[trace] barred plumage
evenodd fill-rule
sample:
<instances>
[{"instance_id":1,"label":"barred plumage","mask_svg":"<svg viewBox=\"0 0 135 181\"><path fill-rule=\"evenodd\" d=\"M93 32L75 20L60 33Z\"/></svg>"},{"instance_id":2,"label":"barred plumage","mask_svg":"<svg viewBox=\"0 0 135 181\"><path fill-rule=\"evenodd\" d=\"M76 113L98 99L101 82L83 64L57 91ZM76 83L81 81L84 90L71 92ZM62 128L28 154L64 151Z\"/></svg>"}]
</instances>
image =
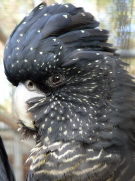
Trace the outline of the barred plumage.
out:
<instances>
[{"instance_id":1,"label":"barred plumage","mask_svg":"<svg viewBox=\"0 0 135 181\"><path fill-rule=\"evenodd\" d=\"M15 96L15 103L16 111L20 120L19 125L23 133L27 136L36 136L36 145L32 150L28 159L31 163L30 169L28 174L27 181L53 181L57 180L62 181L124 181L135 181L134 162L134 144L135 136L134 131L135 127L134 106L135 95L134 93L135 85L131 77L123 68L124 63L122 63L111 44L106 43L108 36L108 31L96 28L99 24L90 13L85 12L82 8L77 8L70 4L54 4L48 7L43 3L38 6L27 16L22 21L15 29L9 38L5 46L4 59L5 72L9 81L14 85L18 87Z\"/></svg>"}]
</instances>

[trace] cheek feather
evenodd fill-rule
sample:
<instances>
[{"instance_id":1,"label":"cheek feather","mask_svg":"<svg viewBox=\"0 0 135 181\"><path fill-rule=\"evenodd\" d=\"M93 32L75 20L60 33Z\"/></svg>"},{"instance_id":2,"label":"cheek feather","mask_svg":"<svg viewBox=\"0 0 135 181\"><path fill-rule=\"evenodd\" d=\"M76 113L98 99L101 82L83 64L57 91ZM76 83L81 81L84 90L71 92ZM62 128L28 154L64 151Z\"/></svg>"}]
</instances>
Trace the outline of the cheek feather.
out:
<instances>
[{"instance_id":1,"label":"cheek feather","mask_svg":"<svg viewBox=\"0 0 135 181\"><path fill-rule=\"evenodd\" d=\"M24 123L23 124L31 129L35 129L32 118L32 114L29 112L28 111L28 106L26 102L27 101L32 98L35 97L39 97L43 95L40 94L32 91L28 91L28 90L21 82L16 89L14 96L14 105L15 111L19 119L20 120Z\"/></svg>"}]
</instances>

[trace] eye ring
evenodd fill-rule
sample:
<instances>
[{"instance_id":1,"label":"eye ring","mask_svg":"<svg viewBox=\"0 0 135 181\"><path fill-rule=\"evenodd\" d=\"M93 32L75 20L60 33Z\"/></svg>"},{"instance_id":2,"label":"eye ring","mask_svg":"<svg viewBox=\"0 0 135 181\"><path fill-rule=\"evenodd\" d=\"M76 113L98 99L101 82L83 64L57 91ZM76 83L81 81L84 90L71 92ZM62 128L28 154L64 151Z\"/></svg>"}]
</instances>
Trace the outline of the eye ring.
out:
<instances>
[{"instance_id":1,"label":"eye ring","mask_svg":"<svg viewBox=\"0 0 135 181\"><path fill-rule=\"evenodd\" d=\"M25 83L26 88L30 91L35 91L36 89L35 83L33 81L29 80L28 79Z\"/></svg>"}]
</instances>

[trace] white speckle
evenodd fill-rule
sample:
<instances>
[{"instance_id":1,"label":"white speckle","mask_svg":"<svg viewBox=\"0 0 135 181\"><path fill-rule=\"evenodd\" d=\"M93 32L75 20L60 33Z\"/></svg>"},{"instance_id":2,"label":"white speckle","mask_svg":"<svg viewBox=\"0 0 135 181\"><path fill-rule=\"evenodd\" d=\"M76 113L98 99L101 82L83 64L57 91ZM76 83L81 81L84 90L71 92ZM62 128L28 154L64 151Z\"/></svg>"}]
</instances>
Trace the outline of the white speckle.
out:
<instances>
[{"instance_id":1,"label":"white speckle","mask_svg":"<svg viewBox=\"0 0 135 181\"><path fill-rule=\"evenodd\" d=\"M100 29L98 30L102 31L104 30Z\"/></svg>"},{"instance_id":2,"label":"white speckle","mask_svg":"<svg viewBox=\"0 0 135 181\"><path fill-rule=\"evenodd\" d=\"M15 49L19 50L21 48L18 47Z\"/></svg>"},{"instance_id":3,"label":"white speckle","mask_svg":"<svg viewBox=\"0 0 135 181\"><path fill-rule=\"evenodd\" d=\"M26 22L23 22L23 24L26 24Z\"/></svg>"},{"instance_id":4,"label":"white speckle","mask_svg":"<svg viewBox=\"0 0 135 181\"><path fill-rule=\"evenodd\" d=\"M96 55L100 55L100 53L96 53Z\"/></svg>"},{"instance_id":5,"label":"white speckle","mask_svg":"<svg viewBox=\"0 0 135 181\"><path fill-rule=\"evenodd\" d=\"M38 52L41 54L43 54L43 52Z\"/></svg>"},{"instance_id":6,"label":"white speckle","mask_svg":"<svg viewBox=\"0 0 135 181\"><path fill-rule=\"evenodd\" d=\"M63 5L67 8L69 7L67 4Z\"/></svg>"},{"instance_id":7,"label":"white speckle","mask_svg":"<svg viewBox=\"0 0 135 181\"><path fill-rule=\"evenodd\" d=\"M30 50L33 50L33 47L31 47Z\"/></svg>"},{"instance_id":8,"label":"white speckle","mask_svg":"<svg viewBox=\"0 0 135 181\"><path fill-rule=\"evenodd\" d=\"M11 58L10 54L8 57L9 58Z\"/></svg>"},{"instance_id":9,"label":"white speckle","mask_svg":"<svg viewBox=\"0 0 135 181\"><path fill-rule=\"evenodd\" d=\"M56 39L53 39L53 41L56 41Z\"/></svg>"},{"instance_id":10,"label":"white speckle","mask_svg":"<svg viewBox=\"0 0 135 181\"><path fill-rule=\"evenodd\" d=\"M40 33L42 31L39 30L36 32Z\"/></svg>"},{"instance_id":11,"label":"white speckle","mask_svg":"<svg viewBox=\"0 0 135 181\"><path fill-rule=\"evenodd\" d=\"M58 115L57 120L60 120L60 117Z\"/></svg>"},{"instance_id":12,"label":"white speckle","mask_svg":"<svg viewBox=\"0 0 135 181\"><path fill-rule=\"evenodd\" d=\"M12 66L13 67L14 67L13 63Z\"/></svg>"},{"instance_id":13,"label":"white speckle","mask_svg":"<svg viewBox=\"0 0 135 181\"><path fill-rule=\"evenodd\" d=\"M18 40L17 38L17 42L20 42L19 38Z\"/></svg>"},{"instance_id":14,"label":"white speckle","mask_svg":"<svg viewBox=\"0 0 135 181\"><path fill-rule=\"evenodd\" d=\"M94 61L97 62L99 62L99 60Z\"/></svg>"},{"instance_id":15,"label":"white speckle","mask_svg":"<svg viewBox=\"0 0 135 181\"><path fill-rule=\"evenodd\" d=\"M29 61L25 59L24 62L28 62Z\"/></svg>"},{"instance_id":16,"label":"white speckle","mask_svg":"<svg viewBox=\"0 0 135 181\"><path fill-rule=\"evenodd\" d=\"M86 15L84 13L80 13L84 16Z\"/></svg>"},{"instance_id":17,"label":"white speckle","mask_svg":"<svg viewBox=\"0 0 135 181\"><path fill-rule=\"evenodd\" d=\"M15 61L18 63L19 63L19 61Z\"/></svg>"},{"instance_id":18,"label":"white speckle","mask_svg":"<svg viewBox=\"0 0 135 181\"><path fill-rule=\"evenodd\" d=\"M35 63L37 60L34 60Z\"/></svg>"},{"instance_id":19,"label":"white speckle","mask_svg":"<svg viewBox=\"0 0 135 181\"><path fill-rule=\"evenodd\" d=\"M104 57L104 59L107 59L107 57Z\"/></svg>"},{"instance_id":20,"label":"white speckle","mask_svg":"<svg viewBox=\"0 0 135 181\"><path fill-rule=\"evenodd\" d=\"M23 36L23 34L20 34L20 36Z\"/></svg>"},{"instance_id":21,"label":"white speckle","mask_svg":"<svg viewBox=\"0 0 135 181\"><path fill-rule=\"evenodd\" d=\"M83 33L86 31L82 30L80 31Z\"/></svg>"},{"instance_id":22,"label":"white speckle","mask_svg":"<svg viewBox=\"0 0 135 181\"><path fill-rule=\"evenodd\" d=\"M62 46L59 48L62 49Z\"/></svg>"},{"instance_id":23,"label":"white speckle","mask_svg":"<svg viewBox=\"0 0 135 181\"><path fill-rule=\"evenodd\" d=\"M45 13L44 16L47 16L47 13Z\"/></svg>"},{"instance_id":24,"label":"white speckle","mask_svg":"<svg viewBox=\"0 0 135 181\"><path fill-rule=\"evenodd\" d=\"M68 18L68 15L63 15L63 17Z\"/></svg>"}]
</instances>

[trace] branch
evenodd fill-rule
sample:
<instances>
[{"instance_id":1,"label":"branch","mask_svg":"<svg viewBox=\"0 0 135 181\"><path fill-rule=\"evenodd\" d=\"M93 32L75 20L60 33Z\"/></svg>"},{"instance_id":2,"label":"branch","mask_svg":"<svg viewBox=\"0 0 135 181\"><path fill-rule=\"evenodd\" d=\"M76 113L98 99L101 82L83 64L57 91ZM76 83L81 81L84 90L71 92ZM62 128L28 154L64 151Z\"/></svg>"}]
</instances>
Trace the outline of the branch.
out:
<instances>
[{"instance_id":1,"label":"branch","mask_svg":"<svg viewBox=\"0 0 135 181\"><path fill-rule=\"evenodd\" d=\"M1 111L0 114L0 121L3 122L9 126L14 130L16 131L18 127L16 123L14 122L17 122L17 118L11 115L9 115L5 112Z\"/></svg>"},{"instance_id":2,"label":"branch","mask_svg":"<svg viewBox=\"0 0 135 181\"><path fill-rule=\"evenodd\" d=\"M7 38L7 37L4 33L2 29L0 27L0 41L5 45Z\"/></svg>"}]
</instances>

